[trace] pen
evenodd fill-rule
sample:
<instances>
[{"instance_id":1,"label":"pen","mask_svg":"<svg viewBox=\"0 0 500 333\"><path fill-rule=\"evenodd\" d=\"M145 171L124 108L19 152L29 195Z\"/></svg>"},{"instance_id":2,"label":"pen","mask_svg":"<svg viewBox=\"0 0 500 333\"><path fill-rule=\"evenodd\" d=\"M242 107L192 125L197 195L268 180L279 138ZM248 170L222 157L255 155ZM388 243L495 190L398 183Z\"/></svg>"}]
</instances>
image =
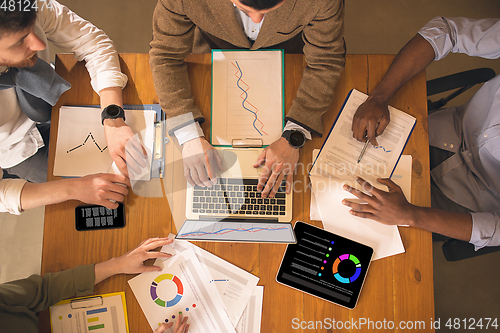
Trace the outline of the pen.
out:
<instances>
[{"instance_id":1,"label":"pen","mask_svg":"<svg viewBox=\"0 0 500 333\"><path fill-rule=\"evenodd\" d=\"M360 162L368 146L369 142L369 140L367 139L359 156L357 162L358 163ZM375 128L375 132L377 130L381 120L382 120L383 116L377 123Z\"/></svg>"},{"instance_id":2,"label":"pen","mask_svg":"<svg viewBox=\"0 0 500 333\"><path fill-rule=\"evenodd\" d=\"M369 140L367 140L364 145L362 150L358 158L357 162L358 164L361 160L367 148L369 143L370 143Z\"/></svg>"}]
</instances>

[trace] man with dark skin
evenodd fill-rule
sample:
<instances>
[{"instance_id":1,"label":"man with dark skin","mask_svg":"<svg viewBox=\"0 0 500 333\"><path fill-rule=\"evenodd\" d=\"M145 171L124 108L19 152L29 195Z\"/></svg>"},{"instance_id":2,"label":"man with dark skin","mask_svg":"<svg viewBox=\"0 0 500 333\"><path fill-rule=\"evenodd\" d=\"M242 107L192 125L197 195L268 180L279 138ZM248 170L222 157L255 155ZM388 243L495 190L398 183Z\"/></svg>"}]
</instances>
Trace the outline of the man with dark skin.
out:
<instances>
[{"instance_id":1,"label":"man with dark skin","mask_svg":"<svg viewBox=\"0 0 500 333\"><path fill-rule=\"evenodd\" d=\"M366 190L366 194L347 185L343 188L368 204L360 204L344 199L343 204L350 207L352 215L364 218L370 218L385 224L405 224L421 228L453 238L470 242L477 248L500 245L500 233L496 232L500 223L500 199L498 195L498 172L500 165L497 142L499 123L497 106L500 75L486 83L467 104L437 111L429 116L429 137L431 153L431 174L433 181L433 208L418 207L408 203L399 187L389 179L379 179L380 183L387 186L388 192L376 189L362 179L357 180ZM500 31L500 19L475 20L464 18L451 18L437 17L430 21L398 54L385 76L364 104L359 107L353 119L352 129L354 137L361 141L369 140L373 145L377 145L376 137L384 131L390 120L388 106L390 100L397 90L418 73L425 69L434 60L439 60L452 51L488 58L500 58L500 45L497 37Z\"/></svg>"}]
</instances>

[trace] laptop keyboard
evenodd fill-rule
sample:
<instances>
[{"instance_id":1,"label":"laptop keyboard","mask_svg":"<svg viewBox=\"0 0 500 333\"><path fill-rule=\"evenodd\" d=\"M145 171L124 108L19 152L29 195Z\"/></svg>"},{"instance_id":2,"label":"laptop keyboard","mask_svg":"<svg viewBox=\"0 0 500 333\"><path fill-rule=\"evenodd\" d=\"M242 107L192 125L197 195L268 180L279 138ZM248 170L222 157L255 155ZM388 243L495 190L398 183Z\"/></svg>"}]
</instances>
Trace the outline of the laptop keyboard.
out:
<instances>
[{"instance_id":1,"label":"laptop keyboard","mask_svg":"<svg viewBox=\"0 0 500 333\"><path fill-rule=\"evenodd\" d=\"M260 217L269 216L277 217L281 215L286 215L286 181L282 182L274 198L261 198L261 191L257 191L258 179L245 179L219 178L218 183L211 188L195 186L193 190L193 196L192 213L197 214L220 216L235 215L256 215Z\"/></svg>"}]
</instances>

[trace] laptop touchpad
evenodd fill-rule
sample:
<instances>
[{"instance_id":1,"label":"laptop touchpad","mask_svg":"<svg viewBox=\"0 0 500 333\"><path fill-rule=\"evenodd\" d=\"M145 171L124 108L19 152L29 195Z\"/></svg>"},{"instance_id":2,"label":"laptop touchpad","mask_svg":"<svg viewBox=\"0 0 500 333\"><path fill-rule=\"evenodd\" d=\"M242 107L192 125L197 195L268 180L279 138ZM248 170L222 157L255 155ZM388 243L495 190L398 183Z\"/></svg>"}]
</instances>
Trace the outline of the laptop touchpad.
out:
<instances>
[{"instance_id":1,"label":"laptop touchpad","mask_svg":"<svg viewBox=\"0 0 500 333\"><path fill-rule=\"evenodd\" d=\"M263 149L239 149L233 148L231 149L224 149L222 154L223 160L223 170L222 177L249 177L253 178L259 176L258 169L253 167L253 165L257 160L259 156Z\"/></svg>"}]
</instances>

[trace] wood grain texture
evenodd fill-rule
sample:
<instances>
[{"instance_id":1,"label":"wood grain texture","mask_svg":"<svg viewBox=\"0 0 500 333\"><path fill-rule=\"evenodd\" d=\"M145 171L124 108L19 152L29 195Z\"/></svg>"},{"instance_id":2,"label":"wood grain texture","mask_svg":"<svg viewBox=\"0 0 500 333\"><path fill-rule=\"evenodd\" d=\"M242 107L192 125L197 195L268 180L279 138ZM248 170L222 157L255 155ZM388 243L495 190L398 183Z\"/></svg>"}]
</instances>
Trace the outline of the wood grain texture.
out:
<instances>
[{"instance_id":1,"label":"wood grain texture","mask_svg":"<svg viewBox=\"0 0 500 333\"><path fill-rule=\"evenodd\" d=\"M325 332L325 329L291 330L294 317L301 321L321 321L326 318L344 322L364 318L374 321L393 320L398 325L399 321L420 320L427 322L425 332L429 331L429 321L434 315L432 269L432 250L430 233L415 228L399 228L407 253L372 262L357 308L352 311L276 283L275 279L286 245L268 244L194 243L261 278L259 284L265 287L261 332ZM131 192L125 200L127 225L124 229L88 232L77 232L74 226L74 208L80 203L72 201L46 207L42 268L42 273L59 271L81 264L103 261L133 249L145 238L175 233L184 220L185 190L181 152L173 139L167 146L166 177L162 180L153 180L151 193L162 193L161 197L144 197L144 191ZM381 79L394 57L385 55L348 55L345 69L335 90L335 96L329 112L324 117L324 136L307 142L299 157L299 165L294 175L293 221L301 220L321 227L321 221L309 221L311 191L307 175L312 163L312 149L321 147L349 91L354 88L369 94ZM404 153L413 155L412 203L423 206L430 206L427 116L425 93L425 74L421 73L401 89L391 101L392 105L417 117L417 124ZM65 93L53 110L49 162L49 174L53 169L59 107L63 105L99 104L99 97L91 89L88 74L83 63L76 62L72 55L57 55L55 70L72 84L72 89ZM124 104L145 104L158 103L149 67L148 54L120 54L121 67L130 79L124 92ZM211 55L188 55L187 62L194 100L204 115L206 120L202 127L209 138L211 102ZM149 326L126 281L134 276L115 276L98 285L95 293L125 291L131 332L149 332ZM289 109L299 86L305 64L303 55L285 55L285 109ZM40 332L50 332L47 312L40 314ZM49 175L49 180L56 180L55 176ZM394 329L385 331L398 332L403 330ZM344 331L360 331L352 329Z\"/></svg>"}]
</instances>

